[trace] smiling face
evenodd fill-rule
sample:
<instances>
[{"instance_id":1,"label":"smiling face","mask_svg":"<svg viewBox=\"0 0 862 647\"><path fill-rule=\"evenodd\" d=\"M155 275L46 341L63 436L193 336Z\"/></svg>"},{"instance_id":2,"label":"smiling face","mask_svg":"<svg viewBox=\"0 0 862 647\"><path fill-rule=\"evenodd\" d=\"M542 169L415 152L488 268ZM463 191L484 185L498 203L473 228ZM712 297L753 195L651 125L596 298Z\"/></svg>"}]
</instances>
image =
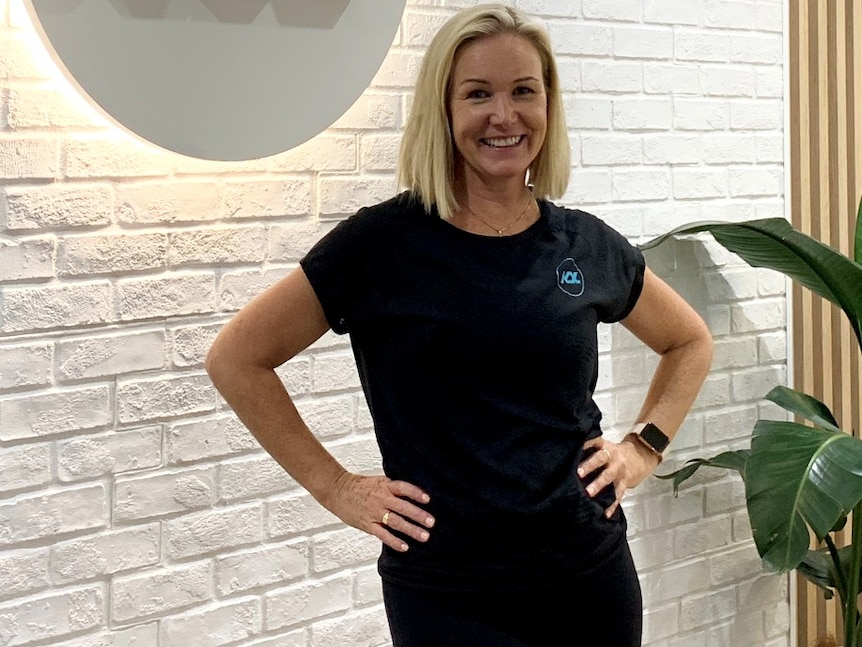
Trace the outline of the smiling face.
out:
<instances>
[{"instance_id":1,"label":"smiling face","mask_svg":"<svg viewBox=\"0 0 862 647\"><path fill-rule=\"evenodd\" d=\"M455 166L456 182L464 181L468 187L477 180L487 186L516 181L523 185L527 170L541 149L547 128L547 98L543 77L541 56L528 39L515 34L499 34L467 43L457 52L452 70L449 101L450 124L456 152Z\"/></svg>"}]
</instances>

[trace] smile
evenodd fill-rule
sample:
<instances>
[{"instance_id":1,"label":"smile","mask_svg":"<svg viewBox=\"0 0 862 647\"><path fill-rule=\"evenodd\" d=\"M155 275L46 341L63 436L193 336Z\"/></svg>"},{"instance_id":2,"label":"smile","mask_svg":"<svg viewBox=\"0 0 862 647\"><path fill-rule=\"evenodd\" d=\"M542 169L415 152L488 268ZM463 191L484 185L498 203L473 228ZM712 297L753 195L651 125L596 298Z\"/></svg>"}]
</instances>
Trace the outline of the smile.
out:
<instances>
[{"instance_id":1,"label":"smile","mask_svg":"<svg viewBox=\"0 0 862 647\"><path fill-rule=\"evenodd\" d=\"M493 148L502 148L514 146L520 143L525 138L524 134L519 136L515 136L503 138L484 138L479 140L484 144Z\"/></svg>"}]
</instances>

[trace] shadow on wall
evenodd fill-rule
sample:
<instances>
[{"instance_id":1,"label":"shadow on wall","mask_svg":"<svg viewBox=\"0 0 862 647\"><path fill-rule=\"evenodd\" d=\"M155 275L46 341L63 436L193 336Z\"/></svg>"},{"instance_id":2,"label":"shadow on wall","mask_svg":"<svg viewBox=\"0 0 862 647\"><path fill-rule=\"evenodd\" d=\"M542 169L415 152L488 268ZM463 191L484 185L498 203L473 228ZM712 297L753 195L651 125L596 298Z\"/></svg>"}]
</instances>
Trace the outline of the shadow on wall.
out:
<instances>
[{"instance_id":1,"label":"shadow on wall","mask_svg":"<svg viewBox=\"0 0 862 647\"><path fill-rule=\"evenodd\" d=\"M266 7L270 5L279 25L284 27L329 29L333 28L349 5L350 0L244 0L240 2L236 0L108 0L120 16L136 19L155 19L181 21L214 22L233 24L252 24ZM48 3L40 3L40 10L58 14L67 14L78 8L86 0L52 0Z\"/></svg>"}]
</instances>

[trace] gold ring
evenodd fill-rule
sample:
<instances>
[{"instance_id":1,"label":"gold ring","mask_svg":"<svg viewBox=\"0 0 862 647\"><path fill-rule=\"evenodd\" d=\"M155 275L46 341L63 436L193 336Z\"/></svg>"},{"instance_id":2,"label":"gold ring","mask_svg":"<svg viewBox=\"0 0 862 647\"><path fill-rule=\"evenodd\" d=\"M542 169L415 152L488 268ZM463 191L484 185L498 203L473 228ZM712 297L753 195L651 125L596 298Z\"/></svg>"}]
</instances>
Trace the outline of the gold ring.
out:
<instances>
[{"instance_id":1,"label":"gold ring","mask_svg":"<svg viewBox=\"0 0 862 647\"><path fill-rule=\"evenodd\" d=\"M601 448L600 452L601 451L605 453L607 457L607 462L609 463L611 459L611 455L609 451L605 448Z\"/></svg>"},{"instance_id":2,"label":"gold ring","mask_svg":"<svg viewBox=\"0 0 862 647\"><path fill-rule=\"evenodd\" d=\"M383 525L388 525L389 516L391 511L387 511L383 514L382 521Z\"/></svg>"}]
</instances>

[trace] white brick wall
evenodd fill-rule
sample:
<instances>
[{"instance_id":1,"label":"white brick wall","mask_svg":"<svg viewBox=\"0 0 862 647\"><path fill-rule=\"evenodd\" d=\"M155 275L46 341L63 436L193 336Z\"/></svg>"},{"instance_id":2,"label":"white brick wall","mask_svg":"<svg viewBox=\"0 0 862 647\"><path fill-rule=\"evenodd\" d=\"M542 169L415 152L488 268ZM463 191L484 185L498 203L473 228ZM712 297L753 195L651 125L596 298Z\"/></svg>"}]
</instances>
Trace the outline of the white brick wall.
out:
<instances>
[{"instance_id":1,"label":"white brick wall","mask_svg":"<svg viewBox=\"0 0 862 647\"><path fill-rule=\"evenodd\" d=\"M20 0L0 0L0 644L8 647L219 647L385 647L388 641L375 566L376 541L342 525L293 483L256 445L211 387L202 367L206 350L223 323L250 298L285 274L336 219L393 194L397 146L418 61L434 30L455 7L477 4L474 0L410 0L391 52L368 90L331 129L296 149L268 159L232 164L184 159L132 140L114 130L59 80L36 44ZM783 215L783 3L778 0L515 0L547 23L559 55L573 150L572 183L563 202L593 211L637 242L694 219L730 220ZM740 481L716 472L703 472L674 500L668 483L650 479L626 504L646 605L645 644L651 647L777 647L790 644L787 579L763 575L750 536ZM649 262L703 313L717 341L715 366L664 470L690 456L744 445L769 387L786 379L784 280L776 274L752 270L709 241L675 241L647 254ZM378 456L347 340L330 334L279 371L311 426L349 468L369 473L378 467ZM654 358L620 327L602 328L599 398L610 434L621 433L636 414Z\"/></svg>"}]
</instances>

